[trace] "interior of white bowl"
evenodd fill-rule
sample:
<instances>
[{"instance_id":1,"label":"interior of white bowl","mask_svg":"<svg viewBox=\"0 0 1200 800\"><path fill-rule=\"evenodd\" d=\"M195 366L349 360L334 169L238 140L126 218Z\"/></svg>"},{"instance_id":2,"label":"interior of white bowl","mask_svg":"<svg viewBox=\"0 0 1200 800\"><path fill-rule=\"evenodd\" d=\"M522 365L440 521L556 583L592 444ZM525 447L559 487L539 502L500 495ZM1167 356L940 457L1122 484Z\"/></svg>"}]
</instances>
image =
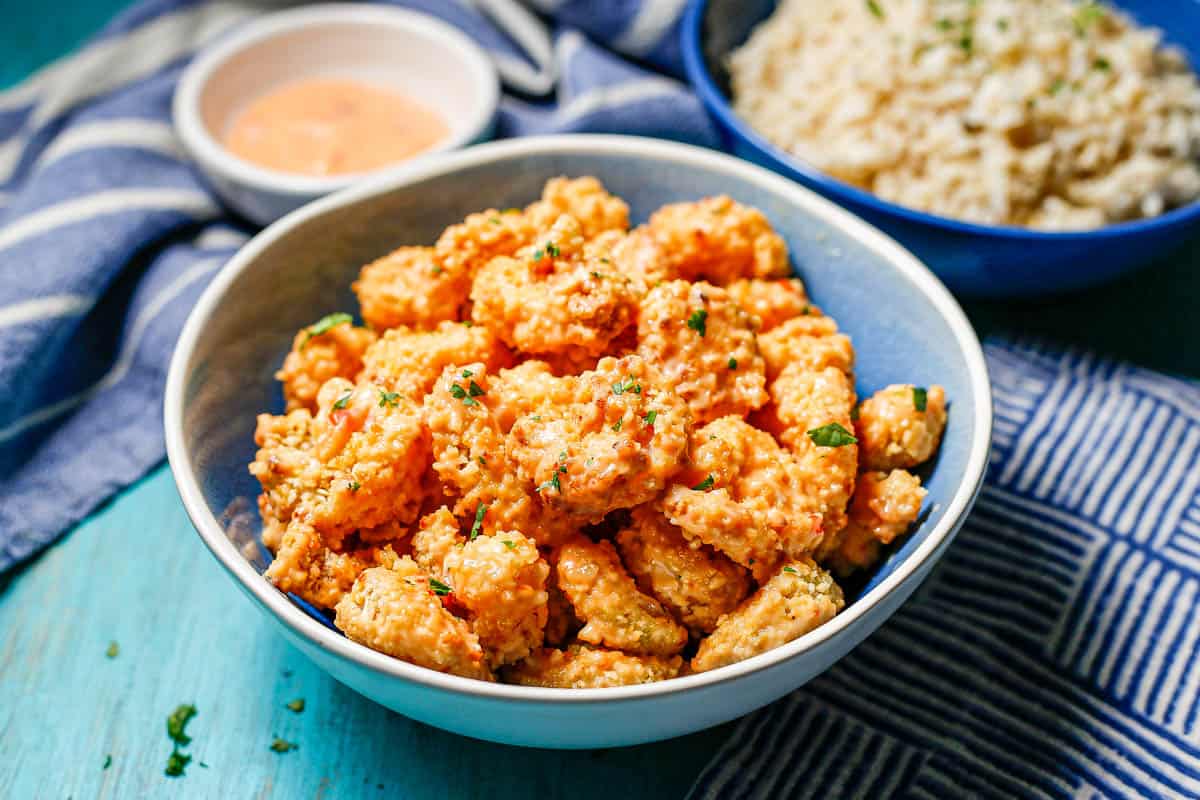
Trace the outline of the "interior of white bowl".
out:
<instances>
[{"instance_id":1,"label":"interior of white bowl","mask_svg":"<svg viewBox=\"0 0 1200 800\"><path fill-rule=\"evenodd\" d=\"M181 339L168 388L167 434L173 465L186 502L192 477L208 513L189 508L203 534L222 524L234 544L213 549L221 559L236 550L261 570L266 553L252 543L260 527L253 501L259 488L245 466L253 459L255 416L264 411L281 412L284 400L273 376L298 329L331 312L358 309L350 285L361 265L401 245L432 243L443 228L482 208L522 206L537 197L545 180L558 175L593 175L628 203L636 223L664 204L724 193L762 210L788 242L797 274L804 279L815 302L851 334L858 352L856 375L860 395L895 382L944 385L950 404L949 422L940 454L921 474L929 491L926 513L915 532L899 544L879 568L848 587L851 604L842 617L854 617L857 606L890 589L908 561L926 559L955 528L976 493L985 465L991 418L986 373L977 342L959 308L933 276L891 240L813 194L763 170L699 148L629 138L573 136L484 145L412 171L410 175L353 189L304 208L267 230L234 259L203 298Z\"/></svg>"}]
</instances>

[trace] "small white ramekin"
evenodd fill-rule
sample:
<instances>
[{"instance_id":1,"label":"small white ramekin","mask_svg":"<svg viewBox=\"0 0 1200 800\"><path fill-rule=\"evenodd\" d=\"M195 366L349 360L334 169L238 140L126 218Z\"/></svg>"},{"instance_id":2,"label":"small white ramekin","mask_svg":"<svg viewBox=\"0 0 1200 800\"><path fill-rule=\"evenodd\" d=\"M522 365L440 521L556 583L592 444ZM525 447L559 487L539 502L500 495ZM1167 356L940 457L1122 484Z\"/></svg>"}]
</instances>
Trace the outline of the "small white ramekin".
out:
<instances>
[{"instance_id":1,"label":"small white ramekin","mask_svg":"<svg viewBox=\"0 0 1200 800\"><path fill-rule=\"evenodd\" d=\"M264 226L305 203L365 178L404 168L413 158L370 172L330 176L304 176L261 167L231 154L221 143L222 132L249 101L282 84L311 77L353 78L402 92L440 113L450 130L445 139L415 159L490 139L499 95L499 82L495 67L483 50L460 31L427 15L396 8L345 3L316 5L268 14L243 27L198 56L184 72L173 99L174 123L183 145L225 203L251 220Z\"/></svg>"}]
</instances>

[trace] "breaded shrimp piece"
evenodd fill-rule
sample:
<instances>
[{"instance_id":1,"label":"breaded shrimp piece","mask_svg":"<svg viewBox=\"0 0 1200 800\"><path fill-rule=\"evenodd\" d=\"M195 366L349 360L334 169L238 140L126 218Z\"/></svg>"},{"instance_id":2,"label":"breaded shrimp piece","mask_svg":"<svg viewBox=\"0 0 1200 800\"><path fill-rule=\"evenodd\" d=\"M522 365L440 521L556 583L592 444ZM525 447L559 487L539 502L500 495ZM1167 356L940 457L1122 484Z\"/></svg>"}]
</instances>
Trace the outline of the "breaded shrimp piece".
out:
<instances>
[{"instance_id":1,"label":"breaded shrimp piece","mask_svg":"<svg viewBox=\"0 0 1200 800\"><path fill-rule=\"evenodd\" d=\"M776 416L781 429L777 436L790 451L803 476L799 491L811 501L811 508L823 516L823 529L829 534L842 529L846 522L845 510L853 492L858 465L858 448L851 440L854 428L851 417L855 402L854 389L846 373L832 367L814 371L799 362L785 368L770 386Z\"/></svg>"},{"instance_id":2,"label":"breaded shrimp piece","mask_svg":"<svg viewBox=\"0 0 1200 800\"><path fill-rule=\"evenodd\" d=\"M849 337L838 332L837 323L831 318L823 315L812 305L809 313L794 317L759 335L758 345L765 362L767 379L772 382L788 364L799 364L813 370L834 367L848 374L852 374L854 365L854 351Z\"/></svg>"},{"instance_id":3,"label":"breaded shrimp piece","mask_svg":"<svg viewBox=\"0 0 1200 800\"><path fill-rule=\"evenodd\" d=\"M568 214L580 222L584 236L591 238L608 231L624 232L629 228L628 206L622 199L608 193L599 180L589 175L572 179L560 176L549 180L544 187L540 202L530 205L525 213L548 225L563 214Z\"/></svg>"},{"instance_id":4,"label":"breaded shrimp piece","mask_svg":"<svg viewBox=\"0 0 1200 800\"><path fill-rule=\"evenodd\" d=\"M665 383L660 373L637 355L619 359L603 358L595 369L571 380L574 395L569 403L546 406L517 420L508 436L512 455L521 477L534 487L542 501L587 522L597 522L611 510L639 505L655 497L680 467L688 446L689 414L682 400L664 388Z\"/></svg>"},{"instance_id":5,"label":"breaded shrimp piece","mask_svg":"<svg viewBox=\"0 0 1200 800\"><path fill-rule=\"evenodd\" d=\"M544 642L549 647L561 647L567 644L575 635L583 624L576 616L570 602L559 587L557 577L557 563L554 559L554 555L552 551L547 558L550 568L546 584L548 599L547 607L548 615L544 631Z\"/></svg>"},{"instance_id":6,"label":"breaded shrimp piece","mask_svg":"<svg viewBox=\"0 0 1200 800\"><path fill-rule=\"evenodd\" d=\"M844 608L844 598L840 588L828 573L807 558L787 562L738 609L722 618L713 633L702 642L690 665L693 672L701 672L738 662L767 651L797 638L830 620Z\"/></svg>"},{"instance_id":7,"label":"breaded shrimp piece","mask_svg":"<svg viewBox=\"0 0 1200 800\"><path fill-rule=\"evenodd\" d=\"M882 545L890 544L893 540L907 531L920 515L921 505L927 493L917 476L902 469L895 469L889 472L865 472L861 474L850 507L848 524L835 541L835 546L826 558L826 565L839 575L846 575L857 569L870 567L879 559Z\"/></svg>"},{"instance_id":8,"label":"breaded shrimp piece","mask_svg":"<svg viewBox=\"0 0 1200 800\"><path fill-rule=\"evenodd\" d=\"M412 557L419 567L428 574L436 578L444 578L443 565L448 554L464 540L458 521L448 508L443 507L420 518L418 530L413 536L412 547Z\"/></svg>"},{"instance_id":9,"label":"breaded shrimp piece","mask_svg":"<svg viewBox=\"0 0 1200 800\"><path fill-rule=\"evenodd\" d=\"M758 332L766 332L795 317L810 313L812 309L803 284L798 278L768 279L738 279L725 287L732 299L744 310L759 320Z\"/></svg>"},{"instance_id":10,"label":"breaded shrimp piece","mask_svg":"<svg viewBox=\"0 0 1200 800\"><path fill-rule=\"evenodd\" d=\"M374 382L391 392L396 392L419 402L430 389L442 370L451 365L483 362L492 370L510 364L511 357L499 340L487 329L481 326L469 326L453 322L442 322L432 331L422 331L406 328L389 329L364 354L360 382Z\"/></svg>"},{"instance_id":11,"label":"breaded shrimp piece","mask_svg":"<svg viewBox=\"0 0 1200 800\"><path fill-rule=\"evenodd\" d=\"M322 481L322 465L313 452L313 418L308 410L298 409L283 415L260 414L257 418L255 441L258 446L255 459L249 466L249 471L261 484L263 492L258 501L259 508L264 524L263 542L273 550L277 548L288 522L304 500L314 494Z\"/></svg>"},{"instance_id":12,"label":"breaded shrimp piece","mask_svg":"<svg viewBox=\"0 0 1200 800\"><path fill-rule=\"evenodd\" d=\"M300 516L295 516L288 525L275 557L263 575L281 591L295 594L316 607L326 609L333 608L350 589L361 571L375 565L374 550L363 550L343 553L331 551L311 523Z\"/></svg>"},{"instance_id":13,"label":"breaded shrimp piece","mask_svg":"<svg viewBox=\"0 0 1200 800\"><path fill-rule=\"evenodd\" d=\"M724 290L707 283L691 283L680 280L663 284L650 290L641 302L638 317L638 353L662 372L670 388L687 402L695 422L703 424L726 415L743 416L767 403L763 360L758 351L752 318L736 304Z\"/></svg>"},{"instance_id":14,"label":"breaded shrimp piece","mask_svg":"<svg viewBox=\"0 0 1200 800\"><path fill-rule=\"evenodd\" d=\"M507 369L500 369L491 383L489 404L501 431L507 433L519 417L532 413L546 405L569 402L572 388L570 381L557 376L545 361L529 360Z\"/></svg>"},{"instance_id":15,"label":"breaded shrimp piece","mask_svg":"<svg viewBox=\"0 0 1200 800\"><path fill-rule=\"evenodd\" d=\"M504 670L503 677L506 682L522 685L555 688L600 688L649 683L676 677L682 665L682 659L678 656L665 657L648 655L636 655L600 648L590 648L576 645L563 650L545 648L537 651L524 660Z\"/></svg>"},{"instance_id":16,"label":"breaded shrimp piece","mask_svg":"<svg viewBox=\"0 0 1200 800\"><path fill-rule=\"evenodd\" d=\"M541 646L548 615L548 595L545 588L549 567L539 554L535 542L518 532L498 530L493 534L482 534L450 550L445 556L443 570L456 602L466 608L471 625L487 655L489 665L494 668L523 659L534 649Z\"/></svg>"},{"instance_id":17,"label":"breaded shrimp piece","mask_svg":"<svg viewBox=\"0 0 1200 800\"><path fill-rule=\"evenodd\" d=\"M481 268L471 289L472 316L477 325L489 326L508 345L523 353L566 356L577 362L599 357L618 335L635 322L636 295L629 282L598 271L599 263L583 258L583 240L578 220L563 214L538 241L536 248L523 250L516 258L502 257L494 259Z\"/></svg>"},{"instance_id":18,"label":"breaded shrimp piece","mask_svg":"<svg viewBox=\"0 0 1200 800\"><path fill-rule=\"evenodd\" d=\"M447 368L424 401L423 416L431 437L434 469L445 487L457 498L452 512L459 518L473 517L481 503L488 506L488 520L499 529L522 531L540 544L554 545L581 524L546 504L534 491L533 485L518 475L493 407L499 398L491 389L495 380L483 365L478 363ZM472 374L464 379L464 371Z\"/></svg>"},{"instance_id":19,"label":"breaded shrimp piece","mask_svg":"<svg viewBox=\"0 0 1200 800\"><path fill-rule=\"evenodd\" d=\"M877 470L914 467L930 459L938 448L947 418L945 391L940 385L931 386L922 396L921 390L909 384L889 386L880 390L861 404L855 425L860 442L863 468ZM924 411L918 408L923 399Z\"/></svg>"},{"instance_id":20,"label":"breaded shrimp piece","mask_svg":"<svg viewBox=\"0 0 1200 800\"><path fill-rule=\"evenodd\" d=\"M668 261L670 274L690 280L707 280L720 286L741 278L785 278L789 272L787 247L782 238L774 232L767 218L758 210L738 203L724 195L696 201L665 205L651 216L648 226L658 244L660 257Z\"/></svg>"},{"instance_id":21,"label":"breaded shrimp piece","mask_svg":"<svg viewBox=\"0 0 1200 800\"><path fill-rule=\"evenodd\" d=\"M275 377L282 382L288 412L302 408L315 412L317 392L327 380L336 377L352 379L361 370L363 354L376 339L374 332L345 321L327 328L320 323L301 329L294 338L292 348Z\"/></svg>"},{"instance_id":22,"label":"breaded shrimp piece","mask_svg":"<svg viewBox=\"0 0 1200 800\"><path fill-rule=\"evenodd\" d=\"M737 417L724 417L692 432L690 463L659 501L666 516L694 545L707 544L763 579L787 555L798 557L815 549L822 537L821 517L805 488L807 477L770 434L757 429Z\"/></svg>"},{"instance_id":23,"label":"breaded shrimp piece","mask_svg":"<svg viewBox=\"0 0 1200 800\"><path fill-rule=\"evenodd\" d=\"M707 546L692 547L678 528L673 525L657 510L649 506L641 506L633 511L631 525L617 533L616 542L622 560L642 591L658 599L678 620L696 634L711 633L721 615L733 611L749 593L751 586L747 571Z\"/></svg>"},{"instance_id":24,"label":"breaded shrimp piece","mask_svg":"<svg viewBox=\"0 0 1200 800\"><path fill-rule=\"evenodd\" d=\"M423 428L419 406L406 398L387 395L382 387L372 384L353 385L343 379L333 379L324 385L318 397L320 410L314 422L314 455L321 460L320 480L311 502L312 522L334 548L342 537L360 528L369 528L391 522L406 524L416 520L425 495L422 478L430 463L428 439Z\"/></svg>"},{"instance_id":25,"label":"breaded shrimp piece","mask_svg":"<svg viewBox=\"0 0 1200 800\"><path fill-rule=\"evenodd\" d=\"M460 319L468 300L471 277L462 270L448 271L436 260L434 247L406 246L397 249L385 256L364 266L352 287L358 298L363 319L376 331L404 326L422 330L434 329L440 322Z\"/></svg>"},{"instance_id":26,"label":"breaded shrimp piece","mask_svg":"<svg viewBox=\"0 0 1200 800\"><path fill-rule=\"evenodd\" d=\"M430 585L430 581L410 558L402 557L391 567L374 567L363 571L336 607L335 625L350 639L372 649L412 663L442 672L488 681L493 680L478 639L464 620L459 619L446 610Z\"/></svg>"},{"instance_id":27,"label":"breaded shrimp piece","mask_svg":"<svg viewBox=\"0 0 1200 800\"><path fill-rule=\"evenodd\" d=\"M582 536L576 536L558 548L556 569L559 586L570 601L577 616L586 623L577 635L581 641L639 654L669 656L679 652L687 642L687 631L675 621L657 600L641 592L633 579L625 570L612 543L608 541L594 542Z\"/></svg>"},{"instance_id":28,"label":"breaded shrimp piece","mask_svg":"<svg viewBox=\"0 0 1200 800\"><path fill-rule=\"evenodd\" d=\"M630 278L639 289L639 295L660 283L681 278L676 264L662 252L663 245L656 239L653 231L643 224L623 236L606 235L597 241L608 248L610 254L600 257L601 263ZM611 263L605 264L603 258L608 258Z\"/></svg>"}]
</instances>

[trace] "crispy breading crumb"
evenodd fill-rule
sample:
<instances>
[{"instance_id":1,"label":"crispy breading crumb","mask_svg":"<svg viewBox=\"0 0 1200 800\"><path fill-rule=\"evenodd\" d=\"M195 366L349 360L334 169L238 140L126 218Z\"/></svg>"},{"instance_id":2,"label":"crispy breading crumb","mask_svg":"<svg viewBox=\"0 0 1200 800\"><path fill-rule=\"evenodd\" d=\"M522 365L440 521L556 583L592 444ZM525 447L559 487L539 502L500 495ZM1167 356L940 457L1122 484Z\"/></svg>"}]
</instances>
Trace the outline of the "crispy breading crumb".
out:
<instances>
[{"instance_id":1,"label":"crispy breading crumb","mask_svg":"<svg viewBox=\"0 0 1200 800\"><path fill-rule=\"evenodd\" d=\"M584 647L576 645L563 650L545 648L537 651L521 662L503 671L504 681L521 685L557 688L602 688L654 682L675 677L680 671L682 660L679 656L666 657L647 655L636 655L608 649Z\"/></svg>"}]
</instances>

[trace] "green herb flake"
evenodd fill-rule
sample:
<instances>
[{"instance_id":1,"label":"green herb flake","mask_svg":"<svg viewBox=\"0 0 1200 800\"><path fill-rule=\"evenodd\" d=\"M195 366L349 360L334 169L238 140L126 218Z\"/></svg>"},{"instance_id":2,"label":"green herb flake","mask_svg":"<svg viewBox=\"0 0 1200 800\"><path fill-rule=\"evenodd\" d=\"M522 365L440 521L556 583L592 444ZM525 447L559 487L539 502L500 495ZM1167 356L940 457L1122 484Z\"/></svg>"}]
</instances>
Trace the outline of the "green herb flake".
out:
<instances>
[{"instance_id":1,"label":"green herb flake","mask_svg":"<svg viewBox=\"0 0 1200 800\"><path fill-rule=\"evenodd\" d=\"M478 462L481 466L486 466L487 464L486 458L484 456L480 456L476 458Z\"/></svg>"},{"instance_id":2,"label":"green herb flake","mask_svg":"<svg viewBox=\"0 0 1200 800\"><path fill-rule=\"evenodd\" d=\"M696 491L706 491L714 486L714 476L710 473L705 479L691 488Z\"/></svg>"},{"instance_id":3,"label":"green herb flake","mask_svg":"<svg viewBox=\"0 0 1200 800\"><path fill-rule=\"evenodd\" d=\"M543 258L545 254L543 249L539 248L534 251L533 256L533 261L539 261Z\"/></svg>"},{"instance_id":4,"label":"green herb flake","mask_svg":"<svg viewBox=\"0 0 1200 800\"><path fill-rule=\"evenodd\" d=\"M291 742L279 737L275 737L270 747L273 752L281 754L289 752L298 749L298 744Z\"/></svg>"},{"instance_id":5,"label":"green herb flake","mask_svg":"<svg viewBox=\"0 0 1200 800\"><path fill-rule=\"evenodd\" d=\"M305 700L302 698L297 698L287 703L286 708L295 713L302 713L305 709Z\"/></svg>"},{"instance_id":6,"label":"green herb flake","mask_svg":"<svg viewBox=\"0 0 1200 800\"><path fill-rule=\"evenodd\" d=\"M472 378L474 374L472 370L468 369L462 369L461 374L462 378L467 379Z\"/></svg>"},{"instance_id":7,"label":"green herb flake","mask_svg":"<svg viewBox=\"0 0 1200 800\"><path fill-rule=\"evenodd\" d=\"M653 426L657 418L658 412L655 410L650 410L643 418L644 423L648 426Z\"/></svg>"},{"instance_id":8,"label":"green herb flake","mask_svg":"<svg viewBox=\"0 0 1200 800\"><path fill-rule=\"evenodd\" d=\"M826 447L838 447L857 443L857 438L838 423L835 422L807 431L807 435L817 446Z\"/></svg>"},{"instance_id":9,"label":"green herb flake","mask_svg":"<svg viewBox=\"0 0 1200 800\"><path fill-rule=\"evenodd\" d=\"M866 0L866 5L871 14L879 19L883 19L885 16L884 11L876 0Z\"/></svg>"},{"instance_id":10,"label":"green herb flake","mask_svg":"<svg viewBox=\"0 0 1200 800\"><path fill-rule=\"evenodd\" d=\"M1067 86L1067 82L1061 78L1056 78L1048 89L1048 93L1052 96L1059 94Z\"/></svg>"},{"instance_id":11,"label":"green herb flake","mask_svg":"<svg viewBox=\"0 0 1200 800\"><path fill-rule=\"evenodd\" d=\"M107 754L102 767L103 770L106 770L110 768L113 762L111 754Z\"/></svg>"},{"instance_id":12,"label":"green herb flake","mask_svg":"<svg viewBox=\"0 0 1200 800\"><path fill-rule=\"evenodd\" d=\"M335 410L341 410L345 408L353 396L353 391L348 391L334 402L332 408Z\"/></svg>"},{"instance_id":13,"label":"green herb flake","mask_svg":"<svg viewBox=\"0 0 1200 800\"><path fill-rule=\"evenodd\" d=\"M380 390L379 395L379 407L396 407L401 396L399 393Z\"/></svg>"},{"instance_id":14,"label":"green herb flake","mask_svg":"<svg viewBox=\"0 0 1200 800\"><path fill-rule=\"evenodd\" d=\"M434 578L429 578L429 586L436 596L444 596L449 594L452 592L452 588L448 585Z\"/></svg>"},{"instance_id":15,"label":"green herb flake","mask_svg":"<svg viewBox=\"0 0 1200 800\"><path fill-rule=\"evenodd\" d=\"M1009 26L1009 21L1005 18L1000 18L995 23L997 28L1001 31L1007 31Z\"/></svg>"},{"instance_id":16,"label":"green herb flake","mask_svg":"<svg viewBox=\"0 0 1200 800\"><path fill-rule=\"evenodd\" d=\"M1111 68L1111 62L1102 57L1097 57L1093 63L1093 68L1102 71L1109 71Z\"/></svg>"},{"instance_id":17,"label":"green herb flake","mask_svg":"<svg viewBox=\"0 0 1200 800\"><path fill-rule=\"evenodd\" d=\"M167 777L179 777L185 775L185 769L191 760L191 756L180 752L177 749L172 751L168 758L164 773Z\"/></svg>"},{"instance_id":18,"label":"green herb flake","mask_svg":"<svg viewBox=\"0 0 1200 800\"><path fill-rule=\"evenodd\" d=\"M707 310L702 309L698 309L691 314L687 321L687 327L695 331L703 338L706 333L706 322L708 314Z\"/></svg>"},{"instance_id":19,"label":"green herb flake","mask_svg":"<svg viewBox=\"0 0 1200 800\"><path fill-rule=\"evenodd\" d=\"M558 471L556 471L552 477L538 486L535 491L539 493L548 488L552 488L561 493L561 485Z\"/></svg>"},{"instance_id":20,"label":"green herb flake","mask_svg":"<svg viewBox=\"0 0 1200 800\"><path fill-rule=\"evenodd\" d=\"M925 413L927 406L927 390L922 387L913 387L912 394L914 408L919 412Z\"/></svg>"},{"instance_id":21,"label":"green herb flake","mask_svg":"<svg viewBox=\"0 0 1200 800\"><path fill-rule=\"evenodd\" d=\"M511 550L515 549L515 543L510 540L502 540L501 542L507 549Z\"/></svg>"},{"instance_id":22,"label":"green herb flake","mask_svg":"<svg viewBox=\"0 0 1200 800\"><path fill-rule=\"evenodd\" d=\"M850 412L850 419L853 421L858 421L860 414L860 406L856 404L857 405L853 406Z\"/></svg>"},{"instance_id":23,"label":"green herb flake","mask_svg":"<svg viewBox=\"0 0 1200 800\"><path fill-rule=\"evenodd\" d=\"M351 480L348 485L351 492L354 493L361 489L361 483L356 480Z\"/></svg>"},{"instance_id":24,"label":"green herb flake","mask_svg":"<svg viewBox=\"0 0 1200 800\"><path fill-rule=\"evenodd\" d=\"M935 26L938 30L947 31L953 27L953 22L947 18L940 18L935 22Z\"/></svg>"},{"instance_id":25,"label":"green herb flake","mask_svg":"<svg viewBox=\"0 0 1200 800\"><path fill-rule=\"evenodd\" d=\"M498 225L502 224L502 219L498 216L493 216L489 218L490 224Z\"/></svg>"},{"instance_id":26,"label":"green herb flake","mask_svg":"<svg viewBox=\"0 0 1200 800\"><path fill-rule=\"evenodd\" d=\"M346 323L351 323L353 320L349 314L342 312L337 312L328 315L322 318L306 329L306 335L300 349L303 349L308 343L312 339L325 333L337 326Z\"/></svg>"},{"instance_id":27,"label":"green herb flake","mask_svg":"<svg viewBox=\"0 0 1200 800\"><path fill-rule=\"evenodd\" d=\"M965 54L969 56L973 53L973 37L969 34L964 34L959 40L958 44Z\"/></svg>"},{"instance_id":28,"label":"green herb flake","mask_svg":"<svg viewBox=\"0 0 1200 800\"><path fill-rule=\"evenodd\" d=\"M478 405L478 401L473 397L468 395L468 391L457 383L453 383L449 389L450 393L454 398L462 401L465 406L474 406ZM479 393L482 394L482 389Z\"/></svg>"},{"instance_id":29,"label":"green herb flake","mask_svg":"<svg viewBox=\"0 0 1200 800\"><path fill-rule=\"evenodd\" d=\"M610 427L614 432L618 432L621 430L623 423L623 419L619 419Z\"/></svg>"},{"instance_id":30,"label":"green herb flake","mask_svg":"<svg viewBox=\"0 0 1200 800\"><path fill-rule=\"evenodd\" d=\"M809 304L805 304L801 311L801 316L807 316L811 314L811 307Z\"/></svg>"},{"instance_id":31,"label":"green herb flake","mask_svg":"<svg viewBox=\"0 0 1200 800\"><path fill-rule=\"evenodd\" d=\"M556 258L560 256L560 251L556 244L552 242L547 242L545 246L546 252L552 257Z\"/></svg>"},{"instance_id":32,"label":"green herb flake","mask_svg":"<svg viewBox=\"0 0 1200 800\"><path fill-rule=\"evenodd\" d=\"M192 704L181 704L167 717L167 734L171 740L180 746L186 746L191 742L191 738L186 735L185 729L190 720L198 714L196 706Z\"/></svg>"},{"instance_id":33,"label":"green herb flake","mask_svg":"<svg viewBox=\"0 0 1200 800\"><path fill-rule=\"evenodd\" d=\"M640 384L636 382L632 376L628 376L623 381L619 381L613 384L611 388L614 394L620 395L626 392L631 392L635 394L641 394L642 388Z\"/></svg>"},{"instance_id":34,"label":"green herb flake","mask_svg":"<svg viewBox=\"0 0 1200 800\"><path fill-rule=\"evenodd\" d=\"M461 324L468 328L472 328L474 324L473 320L468 319L462 321Z\"/></svg>"},{"instance_id":35,"label":"green herb flake","mask_svg":"<svg viewBox=\"0 0 1200 800\"><path fill-rule=\"evenodd\" d=\"M1077 35L1084 36L1092 26L1101 21L1106 15L1105 9L1093 0L1089 0L1077 8L1072 20Z\"/></svg>"},{"instance_id":36,"label":"green herb flake","mask_svg":"<svg viewBox=\"0 0 1200 800\"><path fill-rule=\"evenodd\" d=\"M793 567L789 566L784 566L782 569L783 572L788 573L795 575L799 574Z\"/></svg>"},{"instance_id":37,"label":"green herb flake","mask_svg":"<svg viewBox=\"0 0 1200 800\"><path fill-rule=\"evenodd\" d=\"M111 641L106 649L105 654L107 658L114 659L119 656L120 650L119 643L115 641Z\"/></svg>"},{"instance_id":38,"label":"green herb flake","mask_svg":"<svg viewBox=\"0 0 1200 800\"><path fill-rule=\"evenodd\" d=\"M541 421L541 416L535 414L530 417L531 420L537 422Z\"/></svg>"},{"instance_id":39,"label":"green herb flake","mask_svg":"<svg viewBox=\"0 0 1200 800\"><path fill-rule=\"evenodd\" d=\"M472 541L478 537L482 531L482 524L486 513L488 509L488 505L484 503L480 502L477 507L474 521L467 540Z\"/></svg>"},{"instance_id":40,"label":"green herb flake","mask_svg":"<svg viewBox=\"0 0 1200 800\"><path fill-rule=\"evenodd\" d=\"M730 357L728 360L728 370L736 370L738 366L738 362L736 358Z\"/></svg>"},{"instance_id":41,"label":"green herb flake","mask_svg":"<svg viewBox=\"0 0 1200 800\"><path fill-rule=\"evenodd\" d=\"M476 397L483 396L485 392L475 381L471 380L468 389L468 393L470 397Z\"/></svg>"}]
</instances>

